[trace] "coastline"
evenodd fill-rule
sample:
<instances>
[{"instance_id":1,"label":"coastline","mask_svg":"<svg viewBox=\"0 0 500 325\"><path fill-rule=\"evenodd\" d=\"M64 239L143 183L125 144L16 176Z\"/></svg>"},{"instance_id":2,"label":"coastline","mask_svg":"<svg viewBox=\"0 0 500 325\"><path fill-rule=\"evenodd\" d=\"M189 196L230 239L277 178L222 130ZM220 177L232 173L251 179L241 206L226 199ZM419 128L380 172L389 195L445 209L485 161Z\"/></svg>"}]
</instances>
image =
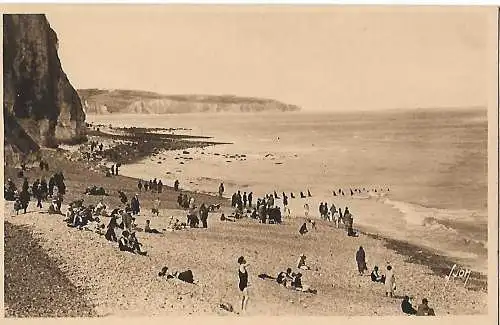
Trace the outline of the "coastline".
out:
<instances>
[{"instance_id":1,"label":"coastline","mask_svg":"<svg viewBox=\"0 0 500 325\"><path fill-rule=\"evenodd\" d=\"M108 178L103 176L96 163L97 162L70 161L61 158L61 151L49 151L44 152L44 156L51 160L51 170L59 169L63 170L68 180L67 186L69 190L64 202L69 202L80 197L86 187L94 184L104 186L113 195L106 197L106 203L110 206L117 206L121 204L115 194L118 189L126 188L129 193L137 191L136 185L138 180L134 178L123 176L119 176ZM426 275L433 278L434 287L440 281L444 282L444 278L453 264L452 260L417 246L368 232L362 232L363 241L367 240L370 244L378 247L381 255L390 256L394 259L397 259L406 270L410 269L412 264L419 269L428 269L432 272ZM476 292L475 300L486 295L487 279L482 275L476 279L472 278L468 288L453 288L459 292ZM173 191L172 187L167 185L165 192L162 196L162 207L168 213L174 213L177 208L176 198L177 192ZM222 204L226 212L228 207L228 200L215 197L210 195L187 191L194 196L198 202L202 200L208 203ZM149 211L154 195L141 193L141 202L144 211ZM133 152L129 161L145 157L144 152ZM100 197L85 196L85 204L96 203ZM47 247L51 247L50 233L44 233ZM15 175L12 169L6 171L6 177L14 177ZM395 311L386 310L385 314L394 316ZM309 251L314 246L310 241L307 245ZM331 228L330 224L321 224L326 229ZM37 220L34 227L42 227ZM338 240L344 241L342 232ZM58 268L57 263L52 262L53 267ZM46 251L47 254L54 254L54 251ZM300 222L300 218L298 218L292 222ZM209 313L219 313L212 309ZM33 222L31 215L26 217ZM175 139L174 141L182 141L185 139ZM187 141L181 145L190 145ZM200 145L194 141L193 146ZM121 258L119 254L115 254L117 258ZM92 286L90 290L98 290ZM481 302L479 302L479 310L481 310ZM58 230L65 232L66 228ZM446 300L446 296L439 298ZM73 278L72 282L79 281ZM251 228L256 227L250 223ZM300 313L298 314L307 314L310 312ZM338 315L344 315L341 311ZM245 221L243 225L249 223ZM80 284L85 286L85 282ZM38 174L34 171L33 175Z\"/></svg>"}]
</instances>

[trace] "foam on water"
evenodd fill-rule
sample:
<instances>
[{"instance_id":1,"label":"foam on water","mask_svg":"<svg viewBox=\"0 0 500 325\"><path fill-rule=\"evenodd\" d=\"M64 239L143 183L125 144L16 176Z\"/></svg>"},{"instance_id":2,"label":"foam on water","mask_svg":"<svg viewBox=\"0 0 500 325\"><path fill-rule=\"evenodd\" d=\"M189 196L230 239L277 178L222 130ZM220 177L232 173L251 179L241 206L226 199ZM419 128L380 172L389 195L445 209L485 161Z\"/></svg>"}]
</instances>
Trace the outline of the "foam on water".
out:
<instances>
[{"instance_id":1,"label":"foam on water","mask_svg":"<svg viewBox=\"0 0 500 325\"><path fill-rule=\"evenodd\" d=\"M300 191L310 189L314 197L309 200L312 214L317 214L317 203L325 201L348 205L355 216L355 223L368 225L387 235L436 248L451 255L473 259L478 256L486 257L487 233L486 198L487 194L486 157L486 118L466 115L399 115L389 118L383 115L285 114L237 115L208 114L186 115L162 116L91 116L89 120L120 126L188 128L190 135L213 136L215 141L235 143L199 149L189 149L191 160L186 160L182 165L174 158L182 155L182 151L161 152L162 165L156 163L157 158L148 158L139 163L122 167L122 174L142 178L165 178L167 184L178 178L183 188L211 193L215 193L221 180L226 186L226 194L239 190L253 192L255 198L275 190L278 194L294 192L297 197ZM390 188L390 194L369 194L348 202L339 197L332 197L332 189L351 187ZM303 216L303 201L295 200L290 203L298 216ZM246 154L245 160L229 159L222 155Z\"/></svg>"}]
</instances>

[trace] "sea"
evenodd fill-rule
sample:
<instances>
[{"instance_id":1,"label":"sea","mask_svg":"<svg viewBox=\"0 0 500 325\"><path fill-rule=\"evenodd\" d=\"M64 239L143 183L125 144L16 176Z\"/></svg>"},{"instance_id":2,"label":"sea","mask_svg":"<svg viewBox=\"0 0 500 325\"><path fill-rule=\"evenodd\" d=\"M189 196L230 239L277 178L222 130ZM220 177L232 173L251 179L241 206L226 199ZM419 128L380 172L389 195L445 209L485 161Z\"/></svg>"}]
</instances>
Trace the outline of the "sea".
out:
<instances>
[{"instance_id":1,"label":"sea","mask_svg":"<svg viewBox=\"0 0 500 325\"><path fill-rule=\"evenodd\" d=\"M488 216L487 212L488 168L487 154L488 122L486 109L465 109L392 110L372 112L327 112L255 113L214 113L151 115L114 114L86 116L88 122L117 126L156 128L183 128L182 134L212 137L211 141L231 143L204 148L165 152L121 168L121 174L148 180L156 177L168 185L178 178L182 188L215 194L220 183L224 182L227 197L237 190L255 193L254 197L273 192L299 195L300 191L311 191L312 197L291 203L292 215L302 218L304 201L310 204L312 214L316 213L319 202L333 203L338 207L348 206L354 217L354 223L366 227L380 234L435 250L453 258L474 270L487 274ZM372 193L350 197L350 188L366 189ZM340 189L344 190L346 197L332 196Z\"/></svg>"}]
</instances>

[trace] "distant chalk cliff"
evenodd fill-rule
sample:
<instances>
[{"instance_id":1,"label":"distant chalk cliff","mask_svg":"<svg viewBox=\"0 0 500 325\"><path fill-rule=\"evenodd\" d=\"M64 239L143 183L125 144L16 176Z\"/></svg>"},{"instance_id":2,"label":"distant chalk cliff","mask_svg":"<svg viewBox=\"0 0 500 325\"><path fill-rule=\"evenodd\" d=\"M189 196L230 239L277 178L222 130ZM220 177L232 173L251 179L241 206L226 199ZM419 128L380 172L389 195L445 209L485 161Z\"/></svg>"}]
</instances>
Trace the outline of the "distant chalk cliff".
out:
<instances>
[{"instance_id":1,"label":"distant chalk cliff","mask_svg":"<svg viewBox=\"0 0 500 325\"><path fill-rule=\"evenodd\" d=\"M200 113L204 112L208 113L229 112L235 113L242 112L254 112L273 111L282 112L299 111L300 107L269 99L229 96L189 95L163 95L151 92L128 90L80 89L78 92L81 98L86 113L91 114L125 113L130 114L162 114L185 113Z\"/></svg>"}]
</instances>

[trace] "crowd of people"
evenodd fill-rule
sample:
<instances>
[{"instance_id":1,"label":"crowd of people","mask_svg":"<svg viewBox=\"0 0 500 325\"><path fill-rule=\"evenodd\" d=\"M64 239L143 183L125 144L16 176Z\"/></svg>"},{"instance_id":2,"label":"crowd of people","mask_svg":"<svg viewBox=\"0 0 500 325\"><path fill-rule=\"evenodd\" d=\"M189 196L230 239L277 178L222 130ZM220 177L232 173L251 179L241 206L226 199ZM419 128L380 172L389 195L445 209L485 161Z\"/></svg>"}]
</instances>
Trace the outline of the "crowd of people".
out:
<instances>
[{"instance_id":1,"label":"crowd of people","mask_svg":"<svg viewBox=\"0 0 500 325\"><path fill-rule=\"evenodd\" d=\"M141 211L141 204L137 193L129 201L124 191L118 191L123 206L110 211L101 199L98 204L85 206L83 198L70 203L66 212L64 220L68 226L80 230L91 230L105 237L108 241L116 243L119 250L141 255L148 255L137 237L137 218ZM42 208L42 203L49 198L53 199L49 209L49 214L62 214L61 207L66 191L63 174L59 172L52 175L47 183L45 178L36 179L31 186L25 177L20 192L12 180L8 179L4 189L4 195L7 200L14 200L16 213L20 210L26 212L31 196L37 200L37 208ZM253 192L244 192L236 191L231 198L231 204L234 209L234 214L226 217L221 213L221 220L234 221L245 216L258 220L262 223L281 223L282 219L281 209L276 202L280 199L286 212L289 198L283 191L281 197L275 192L263 196L254 201ZM200 227L208 228L208 213L221 207L202 203L197 207L194 197L189 197L187 193L179 193L177 201L180 208L187 210L187 219L185 223L171 217L168 228L175 230ZM295 272L289 267L284 271L279 272L274 278L278 284L290 289L308 293L318 293L302 282L303 272L312 269L307 265L305 254L301 254L298 259ZM338 229L342 223L347 231L348 236L354 236L352 215L347 206L343 211L332 203L321 202L319 206L319 215L322 220L332 222ZM385 274L379 274L379 267L375 265L370 275L372 282L384 284L386 296L393 297L396 286L394 271L391 265L387 265ZM246 310L249 298L248 289L249 283L248 264L242 255L238 260L238 286L242 294L241 309ZM401 309L405 314L421 316L426 315L435 315L434 310L428 306L428 299L423 299L421 304L415 309L412 305L409 296L405 296L401 304ZM171 272L165 266L158 275L168 279L175 278L190 283L195 283L191 270ZM147 182L139 179L137 186L139 191L151 192L161 194L163 186L161 180L154 179ZM365 251L361 245L356 253L356 261L359 274L363 275L368 270ZM308 232L307 223L314 230L316 226L314 219L309 218L309 206L305 202L304 213L307 221L303 223L299 231L303 235ZM161 202L159 195L153 202L151 211L152 215L159 215ZM85 193L93 195L105 195L104 188L88 187ZM151 226L151 219L145 222L144 232L151 234L163 234ZM219 187L219 194L221 198L225 190L222 182ZM311 193L307 189L307 196L301 191L300 198L310 197ZM364 190L350 190L351 196ZM177 180L174 184L175 191L179 191L179 184ZM42 163L40 168L45 171L48 166ZM106 226L104 222L105 218L110 218ZM290 192L290 198L296 198L294 194ZM339 189L339 196L344 192Z\"/></svg>"},{"instance_id":2,"label":"crowd of people","mask_svg":"<svg viewBox=\"0 0 500 325\"><path fill-rule=\"evenodd\" d=\"M139 180L137 186L139 191L141 191L144 189L145 192L148 192L148 189L150 192L157 193L162 193L163 189L163 184L161 180L157 180L155 177L153 180L146 181L142 180Z\"/></svg>"}]
</instances>

